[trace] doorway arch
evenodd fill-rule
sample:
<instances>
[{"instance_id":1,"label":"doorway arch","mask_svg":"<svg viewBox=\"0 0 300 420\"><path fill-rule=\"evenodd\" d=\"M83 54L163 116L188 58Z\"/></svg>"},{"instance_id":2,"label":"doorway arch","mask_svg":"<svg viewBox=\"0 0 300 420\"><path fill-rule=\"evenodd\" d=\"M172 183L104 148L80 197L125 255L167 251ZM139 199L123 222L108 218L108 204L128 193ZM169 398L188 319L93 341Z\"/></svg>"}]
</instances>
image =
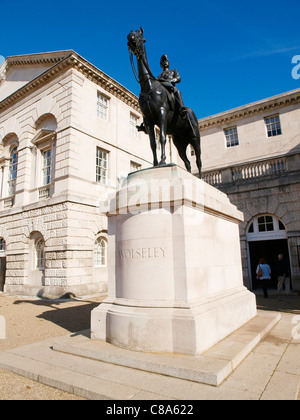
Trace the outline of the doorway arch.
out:
<instances>
[{"instance_id":1,"label":"doorway arch","mask_svg":"<svg viewBox=\"0 0 300 420\"><path fill-rule=\"evenodd\" d=\"M276 270L278 254L282 253L290 263L287 232L286 227L282 221L274 215L270 214L260 214L253 218L248 224L246 232L247 244L248 262L249 276L252 290L258 288L258 282L256 278L256 269L259 259L264 257L271 268L271 278L269 288L277 288L277 274Z\"/></svg>"}]
</instances>

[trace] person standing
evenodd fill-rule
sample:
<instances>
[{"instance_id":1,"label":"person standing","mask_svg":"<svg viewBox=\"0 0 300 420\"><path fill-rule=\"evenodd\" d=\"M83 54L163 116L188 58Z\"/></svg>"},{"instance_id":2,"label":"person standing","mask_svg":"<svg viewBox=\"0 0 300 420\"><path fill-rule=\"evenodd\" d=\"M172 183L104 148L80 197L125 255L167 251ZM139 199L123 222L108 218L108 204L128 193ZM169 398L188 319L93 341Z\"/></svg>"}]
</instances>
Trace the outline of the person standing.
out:
<instances>
[{"instance_id":1,"label":"person standing","mask_svg":"<svg viewBox=\"0 0 300 420\"><path fill-rule=\"evenodd\" d=\"M256 275L262 287L264 295L264 298L268 298L268 282L271 278L271 269L264 258L260 258L256 271Z\"/></svg>"},{"instance_id":2,"label":"person standing","mask_svg":"<svg viewBox=\"0 0 300 420\"><path fill-rule=\"evenodd\" d=\"M280 293L283 287L283 283L285 286L285 290L286 294L290 294L290 271L288 262L284 258L283 254L279 254L278 256L277 269L277 276L278 274L277 283L277 287L278 293Z\"/></svg>"}]
</instances>

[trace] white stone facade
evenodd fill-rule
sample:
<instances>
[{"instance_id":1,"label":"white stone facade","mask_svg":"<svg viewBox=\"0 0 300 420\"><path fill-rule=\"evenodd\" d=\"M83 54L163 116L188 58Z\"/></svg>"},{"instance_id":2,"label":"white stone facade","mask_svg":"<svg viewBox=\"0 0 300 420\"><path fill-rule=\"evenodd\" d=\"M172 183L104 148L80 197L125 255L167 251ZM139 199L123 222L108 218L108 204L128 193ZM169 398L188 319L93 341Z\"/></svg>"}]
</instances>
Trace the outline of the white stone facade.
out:
<instances>
[{"instance_id":1,"label":"white stone facade","mask_svg":"<svg viewBox=\"0 0 300 420\"><path fill-rule=\"evenodd\" d=\"M142 121L136 96L72 50L7 58L0 69L0 289L9 293L55 297L70 293L79 296L107 291L107 270L103 246L107 241L107 198L115 192L130 171L152 167L152 154L147 135L134 131L134 124ZM253 273L257 254L263 250L262 245L270 246L274 255L278 250L274 244L284 245L291 265L293 289L300 290L300 208L299 176L300 162L300 89L200 120L200 129L204 180L226 192L231 200L245 215L240 227L244 283L250 288L254 287ZM250 232L252 224L257 227L258 217L272 216L274 223L274 232ZM267 130L267 118L279 116L281 133L269 138ZM167 160L184 167L173 146L168 142ZM227 148L226 129L232 136L232 146ZM195 157L191 155L190 159L196 174ZM238 136L238 144L234 144L234 131Z\"/></svg>"},{"instance_id":2,"label":"white stone facade","mask_svg":"<svg viewBox=\"0 0 300 420\"><path fill-rule=\"evenodd\" d=\"M58 297L70 292L78 296L106 292L107 286L106 249L99 249L103 259L95 262L95 245L99 236L107 242L107 222L105 214L105 201L134 167L151 167L152 155L146 134L134 132L130 122L132 114L138 124L142 122L138 108L137 97L72 51L59 52L8 58L0 69L0 172L1 176L0 217L1 263L0 290L13 294ZM105 106L101 109L101 99Z\"/></svg>"},{"instance_id":3,"label":"white stone facade","mask_svg":"<svg viewBox=\"0 0 300 420\"><path fill-rule=\"evenodd\" d=\"M300 290L300 89L267 99L200 120L199 123L201 138L204 180L226 192L230 199L244 214L244 221L240 225L244 283L250 288L256 288L255 270L259 258L265 256L272 267L272 286L276 288L276 268L277 254L282 251L289 260L291 271L291 282L294 290ZM271 222L265 230L261 224L258 229L258 221L264 219ZM231 141L229 148L226 141Z\"/></svg>"}]
</instances>

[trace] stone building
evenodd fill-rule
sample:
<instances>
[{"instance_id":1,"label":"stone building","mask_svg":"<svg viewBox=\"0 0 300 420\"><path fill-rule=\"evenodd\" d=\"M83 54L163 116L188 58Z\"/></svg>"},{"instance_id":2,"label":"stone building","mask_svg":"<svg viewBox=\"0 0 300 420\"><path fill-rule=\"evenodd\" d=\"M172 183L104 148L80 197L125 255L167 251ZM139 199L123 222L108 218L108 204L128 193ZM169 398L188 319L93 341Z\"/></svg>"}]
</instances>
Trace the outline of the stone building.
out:
<instances>
[{"instance_id":1,"label":"stone building","mask_svg":"<svg viewBox=\"0 0 300 420\"><path fill-rule=\"evenodd\" d=\"M152 166L152 154L147 136L135 129L142 121L137 97L124 87L73 51L60 51L48 53L8 57L0 68L0 290L13 294L58 297L68 292L78 296L107 292L107 218L105 214L106 202L129 172ZM300 211L299 207L300 131L300 89L200 120L203 172L206 181L228 194L230 199L244 214L245 219L240 228L244 282L251 289L256 288L255 269L259 257L265 256L274 269L277 252L282 252L290 259L293 290L300 290ZM169 162L183 165L169 139L167 153ZM191 162L197 172L192 149ZM272 269L274 285L276 271Z\"/></svg>"},{"instance_id":2,"label":"stone building","mask_svg":"<svg viewBox=\"0 0 300 420\"><path fill-rule=\"evenodd\" d=\"M300 290L300 89L270 98L199 120L201 139L204 180L225 192L233 203L244 213L244 221L240 226L240 233L242 252L243 273L245 285L254 290L257 286L255 271L260 257L265 257L272 268L272 280L270 286L276 287L276 265L278 253L283 253L289 261L291 272L291 281L293 290Z\"/></svg>"},{"instance_id":3,"label":"stone building","mask_svg":"<svg viewBox=\"0 0 300 420\"><path fill-rule=\"evenodd\" d=\"M137 131L136 124L142 122L136 96L73 51L62 51L50 53L8 57L0 69L0 289L10 294L33 295L56 297L69 293L79 296L105 292L107 287L107 218L101 210L101 205L127 174L137 169L151 166L152 156L148 138L145 134Z\"/></svg>"}]
</instances>

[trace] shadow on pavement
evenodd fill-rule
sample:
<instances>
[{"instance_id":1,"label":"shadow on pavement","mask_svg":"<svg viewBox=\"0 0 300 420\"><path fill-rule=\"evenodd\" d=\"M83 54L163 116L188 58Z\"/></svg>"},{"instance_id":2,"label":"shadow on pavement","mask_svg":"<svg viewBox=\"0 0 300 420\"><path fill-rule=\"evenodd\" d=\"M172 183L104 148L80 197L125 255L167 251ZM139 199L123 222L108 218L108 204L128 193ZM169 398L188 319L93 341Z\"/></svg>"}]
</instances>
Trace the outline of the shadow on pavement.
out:
<instances>
[{"instance_id":1,"label":"shadow on pavement","mask_svg":"<svg viewBox=\"0 0 300 420\"><path fill-rule=\"evenodd\" d=\"M36 317L53 323L63 328L72 333L91 328L90 326L91 311L101 303L98 298L94 303L92 300L88 301L78 300L44 300L18 300L13 303L17 305L25 303L44 307L49 309L42 312L38 315ZM86 304L82 303L86 302Z\"/></svg>"},{"instance_id":2,"label":"shadow on pavement","mask_svg":"<svg viewBox=\"0 0 300 420\"><path fill-rule=\"evenodd\" d=\"M300 295L280 295L275 293L273 294L269 294L269 297L265 299L262 295L258 294L256 295L257 303L257 308L260 310L280 312L295 314L300 314Z\"/></svg>"}]
</instances>

